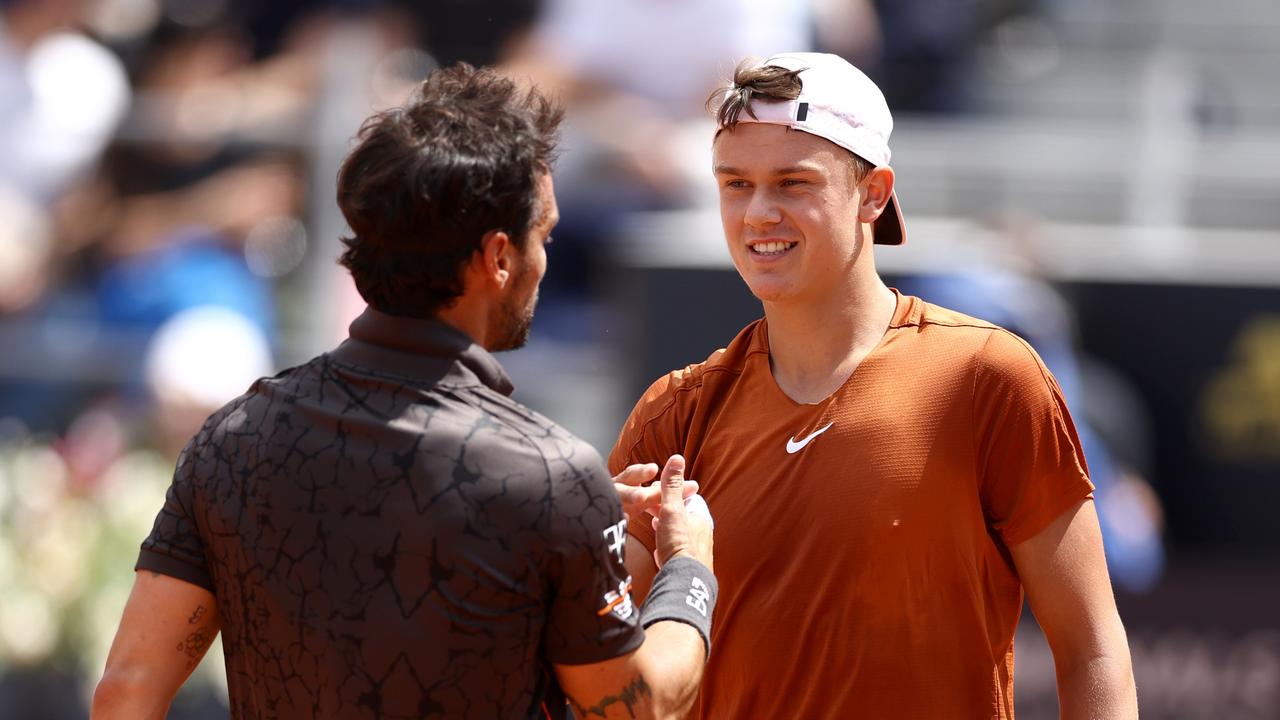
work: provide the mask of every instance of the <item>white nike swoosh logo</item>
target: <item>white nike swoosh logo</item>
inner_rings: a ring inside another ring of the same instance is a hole
[[[835,423],[832,421],[825,426],[815,431],[798,442],[793,438],[789,439],[786,446],[786,450],[788,454],[793,454],[804,448],[810,441],[830,428]]]

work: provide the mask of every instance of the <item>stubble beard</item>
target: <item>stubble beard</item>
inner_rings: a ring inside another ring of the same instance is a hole
[[[491,336],[498,339],[493,343],[493,352],[499,352],[519,349],[527,343],[538,298],[538,288],[534,287],[528,295],[513,292],[503,304],[497,319],[498,326]]]

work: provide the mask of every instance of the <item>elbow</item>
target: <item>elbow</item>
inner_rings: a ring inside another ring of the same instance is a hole
[[[120,709],[125,705],[126,699],[130,694],[128,681],[115,673],[108,671],[97,684],[92,697],[91,712],[91,720],[105,720],[121,716]]]
[[[1059,697],[1062,719],[1102,717],[1130,719],[1138,716],[1136,688],[1131,662],[1127,652],[1114,655],[1100,654],[1060,669],[1058,673]]]
[[[644,673],[651,693],[651,701],[648,715],[657,720],[683,720],[689,716],[698,698],[703,667],[701,661],[695,666],[690,665],[664,668]]]
[[[140,673],[108,669],[94,690],[91,707],[91,720],[113,720],[117,718],[151,718],[162,719],[167,712],[167,703],[163,702],[153,687]]]
[[[683,720],[688,717],[697,696],[697,691],[696,687],[691,691],[655,694],[655,699],[653,717],[657,720]]]

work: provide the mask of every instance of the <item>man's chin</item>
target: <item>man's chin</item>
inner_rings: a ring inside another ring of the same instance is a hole
[[[784,301],[790,298],[794,295],[793,289],[783,283],[767,280],[763,281],[747,282],[748,288],[755,297],[762,302],[770,303]]]
[[[490,352],[505,352],[520,349],[526,345],[530,336],[533,317],[532,308],[529,313],[507,329],[502,335],[502,340],[494,345]]]
[[[493,352],[505,352],[517,350],[525,346],[529,337],[529,332],[527,328],[523,333],[503,343],[494,349]]]

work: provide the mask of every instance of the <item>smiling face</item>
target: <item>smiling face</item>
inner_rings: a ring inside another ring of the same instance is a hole
[[[863,246],[871,242],[870,226],[863,227],[858,211],[865,195],[856,178],[851,154],[823,138],[775,124],[743,123],[719,133],[713,145],[713,167],[719,190],[721,216],[729,251],[736,268],[753,293],[765,303],[819,300],[840,292],[853,277]]]

